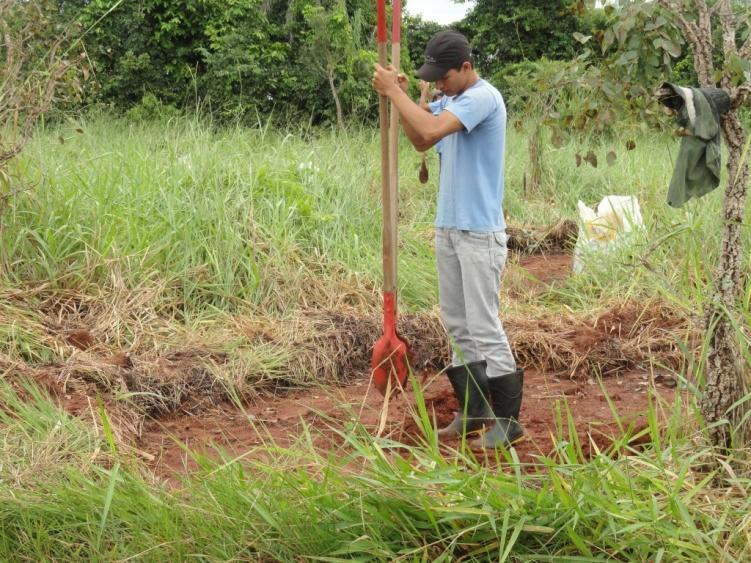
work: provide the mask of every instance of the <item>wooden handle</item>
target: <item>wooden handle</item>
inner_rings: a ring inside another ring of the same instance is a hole
[[[392,44],[400,44],[401,24],[401,0],[393,0],[392,3],[393,12],[392,17]]]
[[[384,264],[384,285],[387,292],[396,291],[397,283],[398,215],[397,210],[399,185],[398,164],[399,114],[393,102],[391,108],[388,140],[389,152],[389,179],[388,194],[384,193],[384,233],[383,242]],[[400,67],[400,39],[401,17],[401,0],[394,0],[392,5],[393,11],[392,18],[392,43],[391,64],[399,73]]]
[[[388,215],[387,204],[390,200],[390,162],[388,101],[386,96],[379,95],[379,119],[381,154],[381,186],[383,206],[383,258],[384,280],[384,291],[390,291],[390,284],[393,285],[393,273],[390,256],[386,250],[388,237],[390,245],[390,237],[388,226]],[[377,29],[379,66],[387,67],[387,40],[386,7],[385,0],[378,0],[377,7]]]

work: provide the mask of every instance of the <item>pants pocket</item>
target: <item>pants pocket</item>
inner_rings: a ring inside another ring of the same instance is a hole
[[[495,267],[501,271],[504,269],[508,254],[507,247],[507,234],[503,231],[496,231],[492,233],[493,239],[493,246],[491,250],[491,259]]]
[[[496,231],[492,233],[496,246],[500,246],[506,249],[507,243],[507,239],[508,237],[505,231]]]

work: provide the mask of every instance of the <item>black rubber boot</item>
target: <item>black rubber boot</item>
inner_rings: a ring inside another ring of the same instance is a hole
[[[494,448],[502,446],[507,446],[520,439],[524,433],[523,429],[518,421],[523,395],[523,370],[518,368],[515,372],[498,377],[487,379],[493,411],[498,421],[485,433],[471,444],[475,447],[484,448]]]
[[[448,368],[446,372],[459,404],[459,410],[455,415],[454,420],[447,426],[438,430],[438,436],[442,438],[454,437],[479,430],[485,426],[494,422],[495,418],[490,403],[485,361],[479,361],[460,366]]]

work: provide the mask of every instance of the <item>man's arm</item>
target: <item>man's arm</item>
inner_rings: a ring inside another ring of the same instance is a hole
[[[463,126],[459,119],[449,111],[444,111],[437,116],[425,111],[412,101],[406,93],[402,91],[398,84],[396,71],[390,67],[385,69],[376,63],[373,79],[373,86],[379,94],[387,96],[398,110],[405,133],[416,150],[421,151],[426,151],[436,144],[439,140],[453,133],[463,130]]]

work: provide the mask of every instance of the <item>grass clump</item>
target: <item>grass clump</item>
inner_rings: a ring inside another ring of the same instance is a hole
[[[360,426],[340,434],[330,451],[312,446],[318,431],[310,427],[291,448],[283,448],[268,441],[249,459],[195,455],[201,469],[183,480],[174,488],[145,480],[128,458],[114,451],[109,463],[81,463],[75,456],[57,460],[58,468],[31,482],[0,482],[0,554],[3,558],[118,559],[183,560],[196,557],[211,560],[295,560],[300,558],[401,560],[670,561],[743,561],[748,555],[749,472],[741,457],[708,473],[703,468],[708,452],[696,446],[684,423],[694,413],[678,400],[672,405],[651,406],[648,447],[633,449],[628,435],[586,461],[580,443],[567,440],[561,427],[555,453],[539,459],[538,470],[516,463],[513,450],[498,453],[505,466],[480,461],[464,449],[449,457],[439,451],[429,428],[430,421],[420,401],[416,415],[428,434],[424,445],[410,446],[371,436]],[[22,402],[11,400],[4,416],[24,422],[5,432],[6,439],[20,428],[38,427],[54,409],[27,409]],[[96,440],[65,442],[70,452],[92,453]],[[667,408],[671,425],[663,431],[655,424],[658,408]],[[65,441],[81,434],[74,426],[63,426]]]

